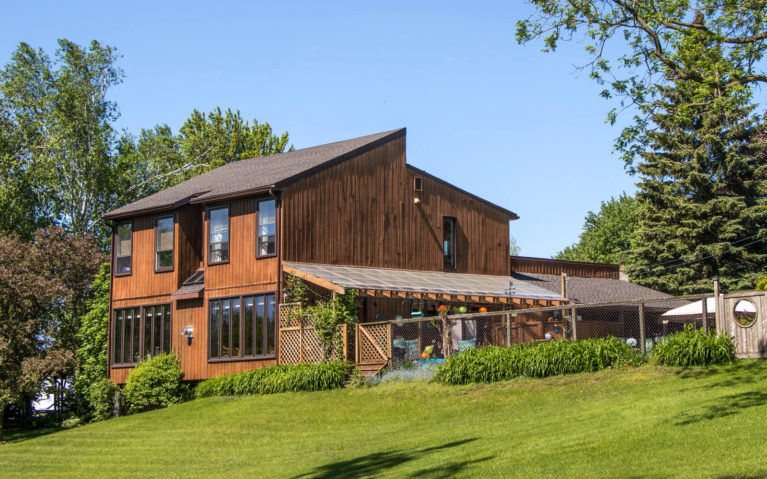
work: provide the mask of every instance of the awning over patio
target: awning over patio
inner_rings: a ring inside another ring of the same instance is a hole
[[[547,290],[524,281],[506,276],[500,276],[393,269],[291,262],[283,262],[283,270],[329,290],[343,293],[347,289],[356,290],[360,295],[375,296],[428,298],[432,299],[494,303],[503,303],[532,304],[538,301],[553,302],[557,305],[568,301],[563,298]]]

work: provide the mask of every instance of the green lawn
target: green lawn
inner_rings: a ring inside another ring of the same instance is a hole
[[[532,476],[599,477],[762,477],[767,475],[767,362],[746,361],[724,368],[678,370],[651,366],[540,380],[521,380],[491,385],[456,387],[415,383],[313,393],[292,393],[258,397],[197,400],[172,408],[36,436],[16,436],[0,448],[0,477],[245,477],[486,477]]]

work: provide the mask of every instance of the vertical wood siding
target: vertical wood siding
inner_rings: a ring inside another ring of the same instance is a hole
[[[316,174],[298,181],[283,190],[284,225],[283,259],[293,261],[443,271],[442,238],[442,216],[452,216],[457,219],[455,272],[505,275],[509,274],[508,214],[434,178],[406,166],[405,138],[401,137]],[[414,176],[423,177],[423,192],[414,191]],[[421,204],[414,203],[417,196]]]

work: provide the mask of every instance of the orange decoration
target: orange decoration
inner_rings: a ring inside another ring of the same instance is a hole
[[[480,307],[479,310],[480,313],[486,313],[488,311],[486,307]]]
[[[424,352],[420,354],[421,359],[428,360],[430,358],[430,354],[425,352]]]

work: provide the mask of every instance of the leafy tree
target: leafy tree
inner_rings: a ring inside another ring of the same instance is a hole
[[[767,276],[761,276],[757,281],[756,286],[755,284],[755,289],[760,290],[767,290]]]
[[[599,212],[589,211],[585,218],[584,230],[579,237],[578,242],[557,253],[556,258],[565,260],[610,263],[618,263],[625,262],[625,255],[631,248],[631,241],[638,224],[638,204],[636,199],[624,193],[616,199],[612,198],[607,202],[602,202]]]
[[[80,257],[88,243],[94,249],[96,243],[90,239],[65,234],[59,228],[38,231],[33,242],[25,242],[15,234],[0,236],[0,418],[6,407],[39,392],[44,378],[66,376],[76,363],[66,332],[72,327],[66,320],[68,314],[75,314],[77,303],[87,297],[87,289],[88,260]],[[0,440],[2,440],[2,428],[0,424]]]
[[[767,0],[726,1],[716,0],[656,0],[639,2],[622,0],[530,0],[536,11],[528,18],[517,22],[517,42],[524,44],[542,37],[545,51],[555,51],[561,41],[571,41],[580,33],[590,60],[580,68],[588,70],[592,78],[607,87],[601,92],[604,98],[621,97],[620,104],[609,112],[608,119],[613,123],[620,110],[637,107],[633,124],[625,128],[616,142],[616,149],[622,153],[627,166],[631,168],[645,144],[645,132],[654,127],[649,117],[656,106],[656,100],[664,95],[663,87],[681,82],[706,86],[705,91],[716,90],[726,97],[731,90],[750,88],[755,84],[767,82],[765,64],[761,61],[767,48]],[[702,98],[689,99],[694,102],[707,102],[707,93],[703,92]]]
[[[518,244],[516,239],[514,236],[510,235],[510,255],[515,256],[519,255],[521,252],[521,248]]]
[[[258,157],[284,152],[288,143],[288,132],[275,135],[269,123],[250,122],[243,120],[240,112],[227,109],[224,113],[219,107],[207,114],[194,110],[175,136],[168,125],[157,125],[152,130],[143,129],[137,139],[127,134],[122,138],[118,147],[123,164],[141,165],[146,174],[139,182],[126,186],[124,202],[168,187],[233,161]]]
[[[60,225],[75,233],[101,234],[100,216],[108,209],[115,206],[113,147],[115,136],[112,125],[118,115],[116,105],[107,99],[109,89],[122,81],[123,73],[115,64],[117,59],[115,49],[93,41],[87,49],[68,40],[60,40],[54,59],[22,42],[0,74],[0,147],[2,174],[0,181],[0,205],[10,213],[10,219],[0,226],[5,231],[15,231],[28,239],[38,226]]]
[[[106,376],[107,371],[108,337],[109,303],[110,263],[103,263],[100,267],[99,272],[91,287],[91,297],[86,303],[87,313],[83,316],[77,336],[79,347],[77,351],[77,357],[79,361],[79,368],[74,380],[74,389],[81,404],[81,413],[87,416],[98,409],[99,404],[93,404],[92,398],[99,395],[93,389],[98,389],[102,387],[102,381]]]

